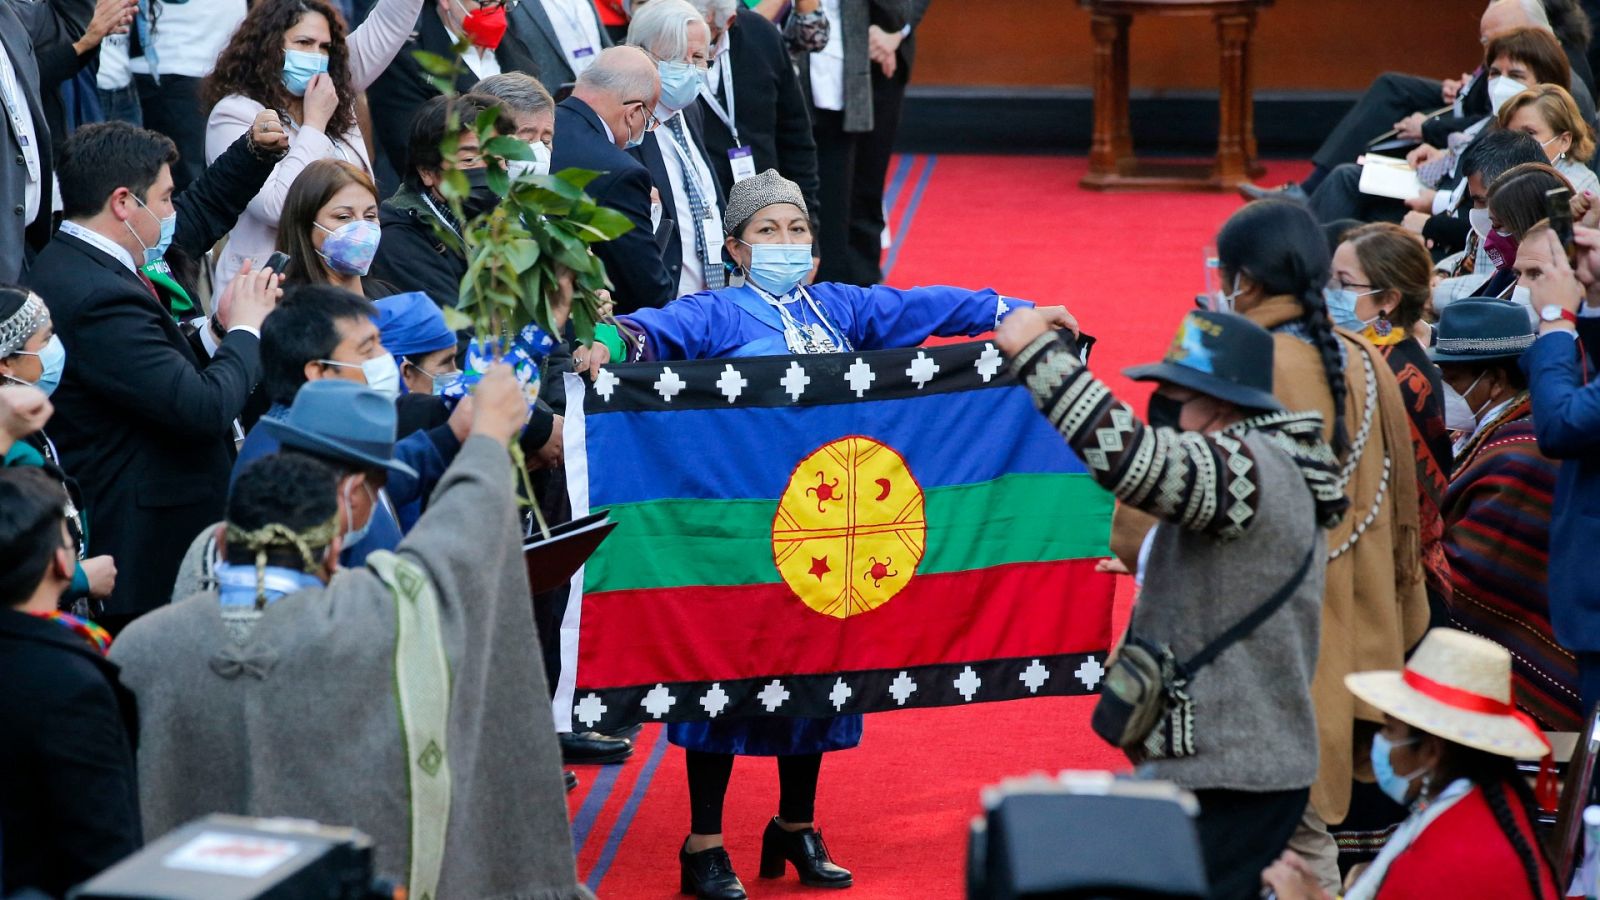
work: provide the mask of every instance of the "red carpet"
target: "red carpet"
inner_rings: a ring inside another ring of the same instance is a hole
[[[1086,162],[1072,157],[918,157],[898,159],[890,183],[893,246],[885,255],[886,277],[892,285],[953,284],[981,287],[1073,310],[1085,330],[1099,338],[1091,364],[1124,397],[1141,405],[1146,394],[1117,374],[1127,365],[1159,358],[1178,320],[1204,286],[1203,249],[1240,201],[1228,194],[1098,194],[1077,189]],[[817,815],[835,858],[856,873],[856,885],[845,898],[955,898],[963,895],[967,824],[979,808],[979,790],[1007,776],[1069,768],[1122,768],[1125,762],[1087,730],[1091,698],[1046,698],[1028,701],[880,714],[869,717],[861,747],[825,758]],[[635,757],[622,766],[578,768],[583,783],[570,799],[580,874],[602,898],[665,898],[677,896],[677,851],[688,829],[688,803],[681,750],[667,746],[662,727],[649,725],[640,736]],[[725,816],[729,852],[752,898],[819,897],[790,876],[772,883],[757,878],[760,833],[778,802],[775,766],[771,759],[743,758],[736,763]],[[1298,165],[1275,167],[1268,183],[1304,173]],[[1125,622],[1130,590],[1120,590],[1116,628]]]

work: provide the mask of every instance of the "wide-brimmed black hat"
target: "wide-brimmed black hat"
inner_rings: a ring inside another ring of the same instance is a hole
[[[322,379],[302,385],[286,416],[281,419],[265,417],[257,424],[284,446],[364,468],[380,468],[411,477],[417,474],[409,465],[393,458],[397,418],[395,403],[383,394],[354,383],[338,379]]]
[[[1276,411],[1284,408],[1272,393],[1274,342],[1270,333],[1241,315],[1208,311],[1194,311],[1186,315],[1161,362],[1127,368],[1123,373],[1136,380],[1173,383],[1245,408]]]
[[[1525,305],[1508,300],[1486,297],[1474,297],[1456,301],[1443,308],[1436,326],[1434,346],[1429,348],[1429,356],[1435,363],[1476,362],[1518,357],[1533,344],[1536,334]]]

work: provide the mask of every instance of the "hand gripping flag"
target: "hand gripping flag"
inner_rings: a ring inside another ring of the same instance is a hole
[[[579,730],[612,729],[639,721],[678,721],[754,715],[817,716],[1095,692],[1109,643],[1113,578],[1094,571],[1094,560],[1107,555],[1112,503],[1006,370],[995,346],[981,342],[930,348],[809,356],[724,359],[610,366],[594,381],[568,375],[564,443],[574,516],[605,509],[618,526],[575,579],[562,630],[563,669],[555,704],[557,719]]]

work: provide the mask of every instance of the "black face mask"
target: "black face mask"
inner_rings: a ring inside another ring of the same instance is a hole
[[[1184,402],[1171,397],[1159,394],[1153,394],[1150,399],[1147,411],[1147,422],[1151,427],[1181,430],[1179,424]]]
[[[470,190],[468,197],[463,200],[462,207],[463,213],[469,218],[474,218],[490,211],[500,202],[501,198],[487,183],[487,168],[470,169],[465,172]]]

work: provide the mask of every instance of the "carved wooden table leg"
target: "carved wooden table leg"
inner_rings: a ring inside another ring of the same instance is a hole
[[[1247,180],[1246,119],[1254,117],[1251,109],[1253,105],[1248,78],[1248,42],[1252,15],[1223,15],[1216,16],[1221,66],[1218,147],[1214,178],[1220,185],[1237,184]]]
[[[1127,133],[1127,94],[1128,90],[1126,44],[1128,16],[1092,15],[1091,28],[1095,42],[1094,61],[1094,122],[1089,165],[1089,176],[1105,176],[1117,173],[1119,158],[1131,151],[1131,144],[1126,148],[1118,146],[1119,132]]]
[[[1116,26],[1112,57],[1113,77],[1116,86],[1114,96],[1117,104],[1114,114],[1114,130],[1113,144],[1119,174],[1131,175],[1136,166],[1131,135],[1130,93],[1131,89],[1130,66],[1130,29],[1132,17],[1125,15],[1115,16]]]

